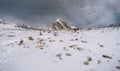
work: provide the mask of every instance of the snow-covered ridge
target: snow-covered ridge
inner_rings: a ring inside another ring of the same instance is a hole
[[[14,29],[18,30],[16,29],[22,29],[35,30],[44,30],[42,29],[35,28],[24,24],[18,24],[5,21],[1,19],[0,20],[0,30],[6,30],[4,29],[8,30],[12,29],[16,30]]]
[[[0,20],[0,30],[5,29],[18,29],[14,26],[17,26],[17,24],[8,22],[1,19]]]

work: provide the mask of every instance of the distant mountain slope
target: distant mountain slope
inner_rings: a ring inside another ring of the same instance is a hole
[[[79,30],[75,32],[71,31],[63,30],[57,31],[33,30],[19,29],[9,25],[9,26],[4,24],[0,24],[0,71],[120,71],[120,28],[113,27],[111,28],[104,28],[84,30]]]
[[[118,24],[111,24],[107,27],[120,27],[120,23],[116,23]]]
[[[21,29],[34,30],[42,30],[44,29],[40,29],[29,26],[25,24],[17,24],[8,22],[1,19],[0,20],[0,27],[1,25],[0,29]]]

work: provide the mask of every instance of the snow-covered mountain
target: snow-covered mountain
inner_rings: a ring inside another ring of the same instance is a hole
[[[84,30],[70,31],[65,30],[53,31],[47,30],[49,31],[41,30],[19,29],[19,28],[9,24],[0,24],[0,71],[120,71],[120,28],[113,27],[109,28],[104,28]]]

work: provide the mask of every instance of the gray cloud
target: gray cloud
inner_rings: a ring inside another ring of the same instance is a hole
[[[71,0],[68,0],[64,2],[66,6],[64,7],[67,7],[66,13],[68,13],[70,17],[73,17],[70,19],[74,19],[72,20],[78,24],[76,25],[83,26],[92,27],[103,26],[111,24],[116,22],[116,17],[117,19],[120,15],[118,14],[120,13],[119,10],[120,12],[119,6],[120,8],[120,3],[119,5],[120,1],[118,0],[75,0],[71,3],[69,3],[67,2]]]
[[[67,22],[76,26],[83,27],[95,27],[108,25],[114,23],[115,23],[119,20],[120,16],[120,1],[118,0],[1,0],[0,5],[0,18],[5,18],[3,19],[9,20],[14,22],[23,23],[28,23],[29,25],[43,27],[44,25],[47,26],[51,25],[51,24],[55,19],[59,17],[63,19],[69,21]]]

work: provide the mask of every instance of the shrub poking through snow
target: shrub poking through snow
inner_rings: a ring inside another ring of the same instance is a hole
[[[99,45],[101,47],[105,47],[103,45]]]
[[[23,48],[31,48],[28,46],[23,46]]]
[[[56,57],[57,57],[61,60],[62,60],[62,56],[61,58],[62,54],[57,54]]]
[[[66,47],[62,48],[66,51],[68,51],[68,49]]]
[[[29,40],[33,40],[35,39],[31,36],[29,36],[28,38]]]
[[[74,41],[74,39],[71,39],[71,41]]]
[[[99,64],[102,62],[99,60],[96,62]]]
[[[18,44],[19,46],[23,44],[23,40],[21,39]]]
[[[59,42],[63,42],[63,40],[59,40]]]
[[[40,30],[40,35],[42,35],[42,32]]]
[[[74,39],[77,41],[78,39],[79,38]]]
[[[77,46],[77,50],[82,51],[83,49],[84,48],[78,47]]]
[[[43,49],[44,45],[38,45],[37,48],[42,49]]]
[[[49,42],[55,42],[55,40],[49,40]]]
[[[104,47],[104,45],[98,43],[99,47]]]
[[[53,36],[54,34],[54,36],[58,36],[58,32],[54,32]]]
[[[88,58],[87,61],[91,62],[92,60],[92,58],[90,57],[86,57]]]
[[[120,69],[120,66],[116,66],[116,69]]]
[[[66,56],[71,56],[73,54],[67,53],[66,52]]]
[[[7,35],[7,37],[16,37],[13,35]]]
[[[89,65],[89,62],[85,61],[84,64],[85,65]]]
[[[107,55],[103,55],[102,57],[110,59],[111,59],[113,58]]]
[[[83,40],[80,42],[86,43],[88,42]]]

